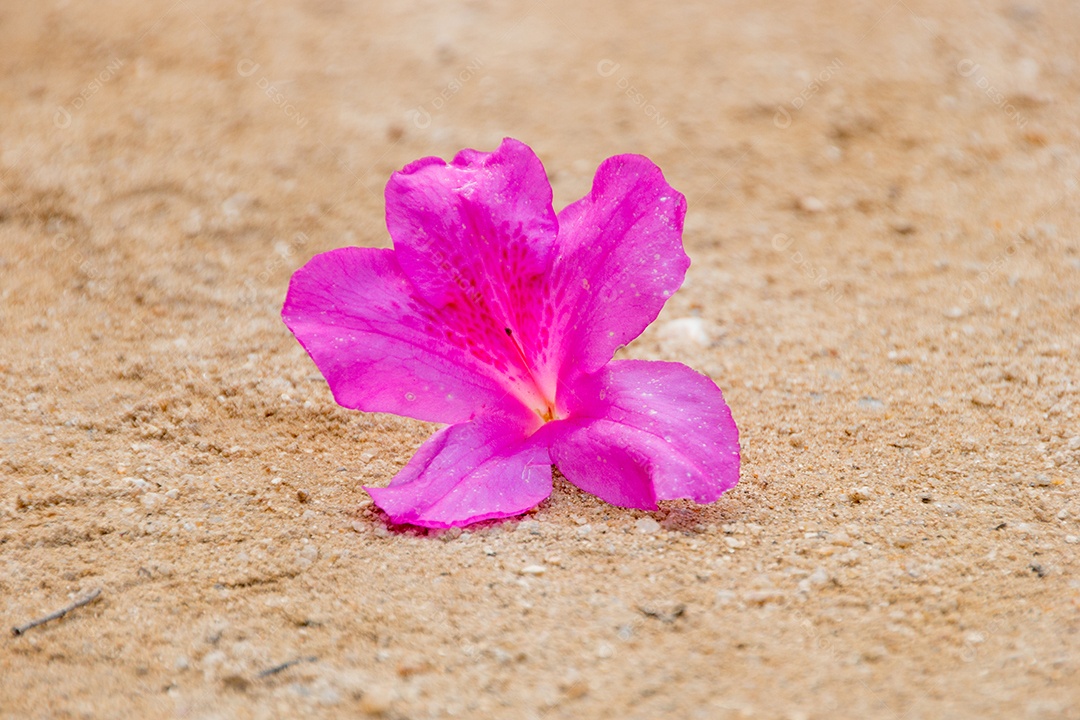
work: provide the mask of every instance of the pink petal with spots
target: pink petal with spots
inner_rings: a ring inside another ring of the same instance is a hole
[[[579,378],[574,394],[576,405],[571,408],[571,419],[545,427],[543,434],[551,433],[551,457],[565,477],[579,487],[613,504],[654,510],[657,500],[688,498],[700,503],[710,503],[738,483],[740,458],[737,427],[718,387],[708,378],[679,363],[635,361],[614,361],[594,375]]]
[[[648,159],[637,155],[620,155],[605,160],[597,170],[591,192],[559,213],[559,253],[552,267],[550,310],[556,328],[553,352],[562,356],[561,380],[569,380],[574,372],[592,373],[611,360],[616,349],[634,340],[657,316],[666,301],[681,285],[690,262],[684,251],[681,238],[686,207],[685,197],[668,184],[659,168]]]
[[[517,515],[535,506],[550,495],[552,488],[551,462],[545,445],[528,440],[517,423],[504,419],[484,418],[442,429],[429,439],[386,488],[366,487],[375,503],[388,514],[394,523],[440,528],[465,525],[482,520]]]
[[[367,411],[388,412],[424,420],[449,423],[464,422],[482,414],[520,414],[521,405],[505,389],[502,376],[477,355],[453,314],[431,308],[418,294],[397,263],[393,250],[348,247],[317,255],[293,275],[282,313],[285,323],[312,357],[341,406]]]
[[[436,157],[419,160],[393,175],[386,189],[387,224],[402,269],[429,304],[453,318],[451,328],[469,343],[469,351],[496,370],[507,390],[541,415],[554,405],[557,375],[539,360],[549,332],[542,318],[544,287],[555,249],[557,222],[552,206],[552,193],[543,166],[530,148],[517,141],[507,138],[493,154],[462,150],[449,165]]]

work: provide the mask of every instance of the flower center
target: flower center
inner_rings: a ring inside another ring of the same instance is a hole
[[[523,369],[527,372],[532,383],[536,398],[542,402],[542,408],[533,407],[534,412],[539,416],[544,423],[559,419],[555,400],[549,396],[542,388],[536,376],[532,365],[528,360],[523,350],[514,336],[513,330],[506,326],[504,329],[522,364]]]

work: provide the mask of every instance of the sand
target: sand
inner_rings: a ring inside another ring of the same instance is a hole
[[[96,601],[0,643],[0,716],[7,718],[223,717],[550,718],[1080,718],[1080,331],[1080,221],[1076,215],[1080,161],[1080,10],[1074,3],[788,2],[677,3],[535,2],[397,3],[46,2],[4,3],[0,17],[0,626],[15,627],[101,589]],[[419,157],[495,147],[504,135],[532,144],[549,169],[558,208],[583,195],[603,158],[627,151],[650,156],[689,200],[685,242],[694,266],[658,321],[620,356],[685,361],[722,386],[743,435],[742,483],[710,507],[671,501],[655,514],[614,508],[559,482],[551,499],[521,519],[439,534],[389,531],[360,485],[387,483],[435,426],[341,409],[278,315],[290,274],[313,254],[346,245],[387,246],[381,190],[392,171]]]

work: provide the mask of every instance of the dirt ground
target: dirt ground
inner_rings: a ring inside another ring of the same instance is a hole
[[[1080,191],[1080,5],[859,0],[844,3],[530,2],[406,3],[14,0],[0,4],[0,620],[0,716],[7,718],[225,717],[548,718],[1080,718]],[[743,435],[743,482],[713,506],[671,502],[656,514],[613,508],[566,485],[525,518],[440,534],[389,531],[360,485],[387,483],[435,426],[341,409],[278,315],[290,274],[313,254],[344,245],[387,246],[381,190],[392,171],[419,157],[493,148],[507,135],[533,145],[549,171],[558,208],[583,195],[602,159],[624,151],[649,155],[687,197],[688,282],[625,357],[678,359],[712,376],[723,389]],[[6,631],[98,590],[98,600],[16,637]]]

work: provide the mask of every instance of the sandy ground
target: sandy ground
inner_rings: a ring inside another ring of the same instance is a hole
[[[423,3],[21,2],[0,4],[0,625],[19,625],[101,588],[96,602],[0,643],[0,717],[216,717],[559,718],[1080,718],[1080,331],[1080,191],[1080,8],[1074,3],[792,2],[670,3],[495,2]],[[620,151],[648,154],[690,201],[685,242],[694,267],[660,319],[624,356],[681,360],[712,376],[724,390],[743,434],[743,482],[712,507],[675,502],[652,514],[610,507],[565,485],[525,519],[439,534],[389,532],[359,486],[386,483],[434,427],[406,419],[344,411],[277,316],[291,272],[314,253],[345,245],[386,246],[381,189],[392,171],[419,157],[495,147],[505,134],[532,144],[549,169],[558,208],[584,194],[599,161]]]

